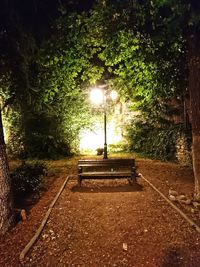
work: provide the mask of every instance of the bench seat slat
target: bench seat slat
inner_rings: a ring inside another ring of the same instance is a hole
[[[83,164],[116,164],[114,163],[118,164],[116,163],[123,164],[121,163],[128,164],[134,164],[135,160],[134,162],[134,159],[130,160],[114,160],[108,159],[110,160],[86,160],[88,161],[84,160],[86,161],[82,160],[79,160],[78,162],[79,166],[81,164],[85,165]]]
[[[87,172],[83,173],[80,173],[79,176],[85,177],[90,176],[94,176],[92,177],[98,176],[98,177],[100,176],[105,177],[109,176],[114,177],[130,177],[135,173],[129,172]]]
[[[122,166],[120,167],[127,167],[125,168],[133,166],[133,164],[121,164],[115,163],[117,164],[111,164],[109,165],[105,163],[106,164],[89,164],[85,163],[87,164],[80,164],[77,166],[82,167],[113,167],[111,166],[116,167]]]

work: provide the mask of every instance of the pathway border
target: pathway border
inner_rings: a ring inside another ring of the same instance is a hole
[[[147,179],[140,173],[138,175],[150,185],[156,192],[162,196],[162,198],[164,198],[167,203],[171,205],[186,221],[199,233],[200,233],[200,227],[193,221],[184,213],[174,204],[161,192]]]
[[[44,218],[41,223],[39,227],[34,235],[28,243],[24,248],[20,254],[19,258],[21,263],[22,263],[26,255],[31,248],[37,240],[41,233],[43,229],[46,224],[49,217],[54,206],[69,180],[73,175],[68,175],[61,187],[59,191],[52,202],[51,203],[48,210],[45,215]]]

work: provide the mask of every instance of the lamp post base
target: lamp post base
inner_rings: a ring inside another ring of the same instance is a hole
[[[104,154],[103,158],[106,159],[108,158],[107,153],[107,144],[104,144]]]

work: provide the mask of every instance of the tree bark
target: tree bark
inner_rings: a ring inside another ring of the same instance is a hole
[[[196,199],[200,199],[200,48],[199,46],[200,44],[196,33],[190,35],[189,40],[189,81],[190,105],[191,118],[192,132],[192,142],[193,140],[192,149],[193,167],[195,182],[195,190],[194,194]]]
[[[2,235],[10,228],[13,223],[14,219],[13,204],[13,199],[11,189],[11,185],[10,180],[8,163],[7,158],[5,145],[3,131],[1,112],[0,113],[0,235]]]

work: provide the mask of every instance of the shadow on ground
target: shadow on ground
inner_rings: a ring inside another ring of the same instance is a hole
[[[141,191],[143,190],[143,186],[137,183],[133,185],[127,185],[109,186],[110,185],[106,186],[88,185],[88,183],[86,186],[82,185],[81,187],[77,186],[78,185],[72,187],[71,190],[73,192],[90,193],[107,193],[124,192],[132,192]]]
[[[170,246],[166,252],[166,253],[162,267],[180,267],[184,266],[184,257],[185,259],[187,255],[180,249],[182,248],[171,247]]]

